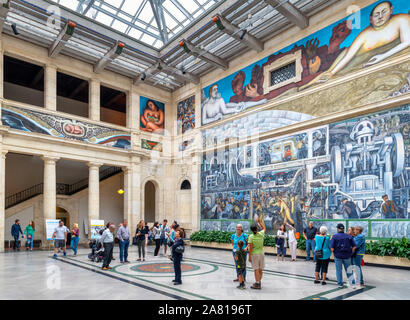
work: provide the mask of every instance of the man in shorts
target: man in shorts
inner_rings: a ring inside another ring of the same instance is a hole
[[[255,283],[251,287],[251,289],[261,289],[262,270],[265,266],[264,259],[264,240],[266,228],[264,222],[259,220],[257,217],[256,223],[252,225],[250,229],[254,233],[249,236],[248,246],[249,256],[249,262],[251,263],[254,270],[255,278]],[[262,230],[258,233],[258,224]]]
[[[57,254],[60,248],[63,250],[64,256],[66,256],[66,251],[67,233],[70,231],[64,226],[64,222],[60,220],[59,222],[59,226],[55,228],[53,235],[54,243],[54,253],[53,258],[55,259],[57,258]]]

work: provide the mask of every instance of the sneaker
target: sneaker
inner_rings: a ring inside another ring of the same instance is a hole
[[[123,262],[125,263],[131,263],[127,260],[125,261]]]
[[[141,258],[138,258],[137,261],[141,261]]]
[[[254,283],[251,287],[251,289],[261,289],[261,284],[257,283]]]
[[[112,269],[112,267],[107,267],[107,269]]]
[[[344,288],[344,285],[338,285],[338,288]]]
[[[53,257],[55,259],[57,259],[57,254],[54,254]]]
[[[240,289],[242,289],[240,290],[244,289],[244,285],[243,287],[241,284],[239,285],[235,288]]]
[[[101,269],[105,271],[109,269],[107,267],[104,267]]]

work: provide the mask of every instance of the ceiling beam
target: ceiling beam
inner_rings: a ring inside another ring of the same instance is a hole
[[[77,24],[71,21],[68,21],[52,45],[49,49],[49,57],[55,57],[61,52],[69,38],[73,35],[76,25]]]
[[[125,44],[119,41],[117,41],[117,43],[95,64],[94,68],[94,72],[97,73],[101,73],[106,67],[106,66],[110,64],[112,60],[116,59],[123,51],[124,46],[125,48]]]
[[[195,47],[190,41],[184,39],[180,41],[179,46],[183,48],[185,52],[186,53],[196,57],[197,58],[207,62],[208,63],[218,68],[220,68],[224,70],[228,69],[229,64],[228,63],[228,62],[221,58],[203,49]]]
[[[1,1],[0,4],[1,2],[0,9],[0,35],[3,30],[4,24],[5,22],[10,9],[10,0],[5,1],[7,2]],[[4,3],[1,3],[2,2]]]
[[[89,0],[87,7],[81,12],[83,15],[86,15],[89,10],[90,10],[93,5],[95,1],[96,0]]]
[[[282,1],[284,0],[264,0],[266,3],[270,5],[289,20],[301,29],[306,29],[309,25],[309,18],[301,11],[288,1],[284,2]]]
[[[250,49],[255,49],[258,53],[264,49],[264,45],[262,41],[255,37],[249,34],[246,29],[242,29],[238,26],[228,21],[225,17],[218,13],[212,20],[217,25],[218,29],[234,38],[235,39],[246,44]]]
[[[149,0],[154,16],[158,29],[159,32],[161,36],[162,42],[165,44],[168,40],[168,35],[164,17],[162,9],[161,4],[158,0]]]

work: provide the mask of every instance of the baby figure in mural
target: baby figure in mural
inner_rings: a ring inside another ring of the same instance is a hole
[[[218,91],[218,86],[219,85],[215,84],[210,87],[209,92],[209,97],[203,102],[202,107],[202,124],[205,125],[221,119],[225,115],[240,112],[254,106],[266,103],[268,100],[264,99],[257,101],[241,102],[237,103],[231,102],[225,103],[225,102]]]
[[[364,62],[362,66],[366,67],[374,65],[392,56],[397,53],[410,47],[410,14],[399,14],[393,15],[393,4],[389,1],[384,1],[374,7],[370,15],[370,25],[359,34],[350,46],[342,52],[330,68],[315,79],[310,83],[305,86],[306,87],[316,83],[326,82],[348,65],[357,57],[362,56],[368,60]]]

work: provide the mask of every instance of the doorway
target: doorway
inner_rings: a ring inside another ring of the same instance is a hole
[[[153,223],[155,222],[156,202],[156,188],[153,182],[149,181],[145,184],[144,199],[144,220],[148,223]]]

